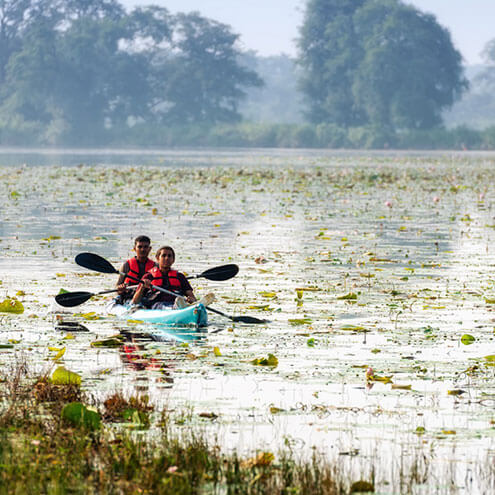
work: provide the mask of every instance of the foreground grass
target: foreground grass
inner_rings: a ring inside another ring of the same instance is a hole
[[[84,393],[77,383],[54,383],[53,376],[31,377],[24,366],[17,366],[0,378],[0,494],[66,494],[154,494],[249,495],[253,494],[288,495],[337,495],[375,492],[374,474],[378,466],[371,466],[369,480],[356,479],[341,463],[331,463],[317,455],[306,461],[296,460],[288,453],[274,454],[262,451],[250,458],[242,458],[235,454],[224,454],[218,445],[210,445],[200,432],[173,427],[173,419],[169,413],[156,411],[145,397],[125,397],[117,392],[100,403]],[[398,494],[460,493],[453,474],[440,480],[429,471],[427,456],[421,454],[400,469],[400,473],[389,482],[377,481],[377,493]],[[86,413],[71,415],[66,412],[69,406],[79,405]],[[485,485],[494,488],[493,470],[489,469],[490,476]]]
[[[102,404],[92,403],[93,407],[101,413],[102,425],[75,424],[63,418],[61,412],[66,404],[81,401],[87,404],[92,400],[83,394],[77,384],[53,385],[48,378],[29,378],[23,367],[18,367],[0,386],[0,493],[111,493],[236,494],[333,494],[344,493],[344,489],[339,486],[331,469],[314,458],[310,463],[297,463],[285,457],[275,460],[272,454],[262,452],[251,459],[242,459],[234,455],[224,456],[218,447],[210,447],[202,436],[192,432],[180,437],[171,433],[168,415],[157,413],[157,434],[147,435],[137,430],[122,426],[125,416],[124,411],[133,410],[134,427],[145,429],[152,407],[143,399],[125,399],[117,393]]]

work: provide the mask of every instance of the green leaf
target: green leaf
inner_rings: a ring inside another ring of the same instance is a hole
[[[108,347],[112,348],[114,347],[118,347],[122,345],[122,339],[118,337],[110,337],[106,339],[93,341],[90,345],[93,347]]]
[[[17,314],[21,314],[24,312],[24,308],[21,302],[14,298],[8,298],[1,302],[0,305],[0,312]]]
[[[475,342],[476,338],[469,334],[464,334],[461,338],[461,342],[465,345],[469,345]]]
[[[311,324],[312,323],[312,319],[310,318],[300,318],[296,319],[290,319],[288,320],[291,325],[295,326],[307,324]]]
[[[82,402],[73,402],[64,406],[61,415],[63,419],[73,424],[74,426],[83,427],[89,430],[98,430],[101,426],[101,418],[98,412],[87,407]]]
[[[357,300],[357,296],[356,294],[351,292],[351,293],[337,297],[338,300]]]
[[[72,372],[68,370],[62,366],[59,366],[54,372],[51,378],[51,383],[59,385],[81,385],[81,376],[76,373]]]
[[[140,411],[134,408],[129,408],[124,411],[122,415],[123,419],[128,422],[131,423],[130,426],[141,429],[148,428],[150,424],[149,415],[144,411]]]
[[[269,353],[267,358],[258,358],[251,361],[251,364],[255,365],[264,366],[269,366],[276,367],[278,364],[278,360],[276,356],[272,354]]]

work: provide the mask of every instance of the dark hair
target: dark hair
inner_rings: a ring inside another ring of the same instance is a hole
[[[141,236],[136,237],[134,241],[134,245],[136,245],[141,242],[142,243],[146,243],[151,244],[151,241],[149,237],[144,235],[139,235]]]
[[[161,252],[165,250],[171,251],[173,255],[174,261],[175,259],[175,252],[173,248],[169,246],[163,246],[159,248],[156,253],[156,258],[159,258]]]

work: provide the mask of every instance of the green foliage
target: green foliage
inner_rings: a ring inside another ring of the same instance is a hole
[[[345,1],[312,0],[308,3],[299,41],[300,54],[299,61],[304,70],[301,77],[301,87],[308,104],[308,116],[313,123],[331,123],[346,127],[381,127],[383,135],[377,140],[356,136],[354,140],[364,142],[364,146],[374,147],[389,141],[388,134],[405,129],[430,129],[440,124],[442,110],[451,106],[468,84],[462,75],[461,56],[452,44],[449,32],[441,27],[434,18],[396,0],[379,0],[371,2],[349,0]]]
[[[138,8],[127,14],[119,3],[112,0],[89,0],[85,2],[48,2],[42,12],[36,10],[36,0],[7,0],[0,11],[0,22],[2,17],[10,23],[8,27],[0,24],[0,39],[8,35],[13,39],[0,50],[0,142],[11,144],[107,144],[117,130],[126,131],[144,122],[154,126],[158,123],[180,125],[195,123],[233,122],[239,120],[238,103],[245,95],[244,88],[261,85],[261,81],[254,71],[247,69],[238,62],[237,35],[232,33],[228,26],[202,17],[198,13],[170,15],[166,9],[154,6]]]
[[[5,313],[21,314],[24,312],[24,308],[21,302],[19,301],[15,298],[7,298],[1,302],[0,303],[0,312]]]
[[[59,366],[53,373],[51,378],[51,382],[56,385],[75,385],[79,386],[81,383],[81,376],[76,373],[72,372],[61,366]]]
[[[73,403],[66,404],[62,410],[61,417],[73,425],[78,427],[82,427],[88,430],[98,430],[101,426],[101,418],[98,412],[89,408],[80,402],[71,402]]]

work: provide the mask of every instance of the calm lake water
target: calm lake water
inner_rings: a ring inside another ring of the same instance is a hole
[[[101,397],[117,391],[149,394],[154,402],[173,411],[178,428],[202,428],[224,448],[244,452],[287,449],[304,456],[316,451],[352,472],[368,477],[373,469],[378,493],[393,493],[404,466],[423,459],[442,487],[418,486],[418,493],[448,493],[451,478],[458,493],[481,493],[491,481],[478,470],[492,464],[495,412],[495,276],[494,153],[386,153],[280,150],[168,151],[38,151],[0,150],[0,299],[17,296],[26,309],[22,315],[1,314],[0,343],[14,342],[13,347],[0,350],[0,361],[5,369],[24,359],[34,371],[50,371],[55,349],[66,348],[61,364],[83,376],[83,386]],[[211,313],[207,335],[174,339],[141,325],[118,321],[104,313],[111,296],[93,299],[66,315],[52,303],[60,289],[96,292],[113,287],[115,277],[90,272],[74,264],[74,255],[84,251],[99,253],[117,266],[131,255],[132,239],[141,233],[151,236],[154,249],[165,243],[177,249],[176,267],[192,275],[219,264],[235,262],[241,267],[238,276],[226,282],[194,280],[195,294],[216,293],[215,307],[228,314],[246,314],[269,320],[265,325],[240,325]],[[91,341],[121,332],[126,333],[128,347],[119,349],[94,348]],[[56,313],[62,321],[81,322],[90,332],[70,332],[57,328]],[[271,353],[279,360],[276,368],[252,364]]]

